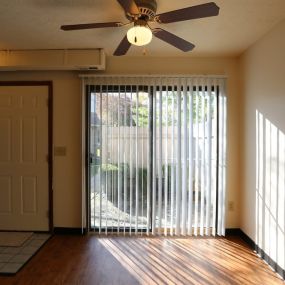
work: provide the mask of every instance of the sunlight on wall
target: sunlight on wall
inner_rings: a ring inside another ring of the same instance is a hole
[[[285,134],[275,126],[269,119],[265,118],[263,114],[256,110],[256,241],[259,248],[258,253],[270,264],[272,263],[271,259],[279,265],[283,270],[285,266],[285,213],[284,209],[285,205],[285,197],[284,193],[285,189]]]

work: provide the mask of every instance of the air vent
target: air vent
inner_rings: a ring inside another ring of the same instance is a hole
[[[62,50],[56,49],[58,50],[20,50],[0,51],[0,70],[5,70],[9,71],[18,70],[105,70],[105,52],[101,49],[78,49]]]

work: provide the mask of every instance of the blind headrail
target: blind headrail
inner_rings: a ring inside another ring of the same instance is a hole
[[[79,74],[79,78],[86,78],[84,79],[91,78],[115,78],[113,77],[122,78],[175,78],[201,78],[220,79],[226,79],[229,77],[226,75],[216,75],[208,74],[210,75],[204,74],[201,75],[197,74],[198,75],[192,74],[183,74],[177,75],[157,74],[152,74],[154,75],[146,74],[140,74],[136,75],[130,74],[122,74],[124,75],[118,74],[99,75],[97,74]]]

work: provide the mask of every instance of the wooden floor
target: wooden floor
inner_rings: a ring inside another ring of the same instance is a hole
[[[87,236],[54,236],[47,243],[17,275],[12,277],[0,277],[0,285],[11,284],[28,285],[83,284],[123,285],[132,284],[220,284],[256,284],[261,285],[284,284],[270,268],[265,264],[238,238],[231,239],[217,238],[157,238],[101,237],[91,235]]]

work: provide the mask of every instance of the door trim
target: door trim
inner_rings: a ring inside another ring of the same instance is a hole
[[[49,214],[48,213],[49,222],[49,233],[53,233],[54,228],[53,219],[53,82],[51,81],[0,81],[0,86],[47,86],[48,88],[48,179],[49,183],[48,188],[49,202],[48,200],[49,210],[48,208]]]

